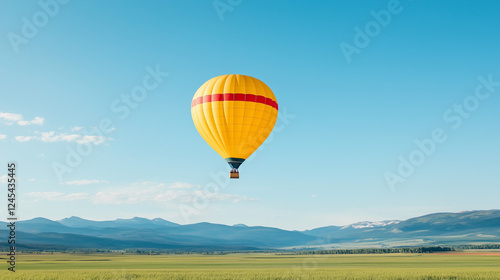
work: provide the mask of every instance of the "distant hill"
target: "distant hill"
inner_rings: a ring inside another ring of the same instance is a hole
[[[433,245],[442,245],[465,244],[492,242],[490,243],[500,242],[500,210],[480,210],[476,211],[469,211],[457,213],[436,213],[410,219],[403,221],[386,221],[374,223],[363,222],[341,227],[327,227],[319,228],[302,232],[308,234],[313,235],[324,241],[322,244],[342,244],[342,247],[356,247],[369,245],[375,247],[384,247],[414,245],[422,246]]]
[[[69,227],[81,227],[104,228],[129,227],[135,227],[142,226],[151,227],[174,226],[178,226],[180,225],[160,218],[156,218],[151,220],[144,218],[135,217],[131,219],[119,219],[112,221],[95,221],[83,219],[78,217],[72,216],[72,217],[62,219],[62,220],[56,222],[60,222],[59,223]]]
[[[376,247],[426,246],[489,243],[500,243],[500,210],[479,210],[456,213],[435,213],[402,221],[394,220],[371,222],[361,222],[343,226],[327,226],[304,231],[289,231],[276,228],[236,224],[232,226],[208,223],[201,223],[182,225],[158,218],[150,219],[136,217],[131,219],[119,219],[111,221],[92,221],[73,216],[57,221],[41,218],[17,222],[17,232],[19,247],[27,249],[47,249],[62,250],[74,248],[117,249],[135,248],[185,250],[189,251],[202,250],[246,250],[287,248],[308,249]],[[0,235],[8,236],[4,222],[0,222]]]
[[[242,224],[231,226],[208,223],[201,223],[185,225],[181,225],[157,218],[152,220],[143,218],[119,219],[112,221],[96,221],[88,220],[77,217],[71,217],[56,221],[40,218],[17,222],[17,227],[19,243],[28,248],[39,248],[51,245],[55,248],[94,248],[113,249],[136,248],[192,250],[198,249],[229,250],[246,250],[265,249],[299,245],[304,244],[315,239],[315,237],[296,231],[289,231],[268,227],[250,227]],[[7,234],[3,221],[0,234]]]

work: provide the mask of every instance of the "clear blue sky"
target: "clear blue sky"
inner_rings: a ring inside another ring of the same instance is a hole
[[[161,218],[180,223],[205,222],[273,226],[288,229],[304,229],[329,225],[341,225],[364,220],[403,219],[432,212],[500,208],[500,132],[498,126],[500,116],[500,74],[500,1],[494,1],[378,1],[218,1],[202,1],[70,1],[64,5],[53,1],[24,1],[0,0],[0,146],[0,178],[5,181],[7,161],[16,160],[19,166],[19,218],[26,219],[41,216],[53,219],[75,216],[98,220],[135,217]],[[224,160],[206,144],[196,130],[191,119],[190,104],[195,91],[209,78],[230,73],[250,75],[264,81],[275,92],[281,111],[272,137],[241,168],[241,180],[226,182],[228,167]],[[443,134],[428,155],[419,150],[414,141],[430,138],[436,128]],[[68,150],[77,151],[78,147],[91,147],[92,151],[72,168],[66,162]],[[122,99],[138,93],[145,80],[149,88],[139,101],[127,104]],[[400,156],[418,165],[411,174],[397,171],[401,164]],[[89,135],[102,122],[111,124],[112,128],[99,137]],[[56,163],[68,166],[60,181],[54,169]],[[0,217],[6,218],[6,198],[1,198]],[[388,172],[402,179],[391,185],[386,179]],[[368,41],[357,33],[356,26],[372,35]],[[356,48],[356,52],[346,55],[341,46]],[[487,88],[477,77],[493,80]],[[375,21],[372,11],[379,16],[383,26]],[[156,79],[148,77],[156,70]]]

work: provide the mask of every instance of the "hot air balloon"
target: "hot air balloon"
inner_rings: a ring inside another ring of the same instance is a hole
[[[276,122],[278,114],[278,106],[276,98],[270,88],[260,80],[246,75],[230,74],[212,78],[203,84],[197,91],[192,99],[191,110],[193,121],[199,133],[214,150],[227,161],[231,168],[230,178],[239,179],[239,167],[265,140],[271,132]]]

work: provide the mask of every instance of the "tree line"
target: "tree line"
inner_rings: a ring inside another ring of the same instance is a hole
[[[350,249],[339,249],[325,250],[303,251],[290,252],[276,253],[282,255],[290,254],[297,255],[303,255],[326,254],[377,254],[400,253],[426,253],[441,252],[454,251],[455,249],[451,247],[433,246],[429,247],[413,247],[391,248],[372,248]]]
[[[458,249],[500,249],[500,244],[482,244],[478,245],[461,245],[455,247]]]

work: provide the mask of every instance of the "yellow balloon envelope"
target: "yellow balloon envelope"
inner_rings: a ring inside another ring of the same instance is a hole
[[[239,178],[239,167],[265,140],[271,132],[276,122],[278,114],[278,106],[276,98],[270,88],[260,80],[246,75],[231,74],[219,76],[211,79],[206,82],[198,89],[193,98],[191,108],[192,117],[197,130],[207,143],[228,162],[232,169],[229,178]]]

